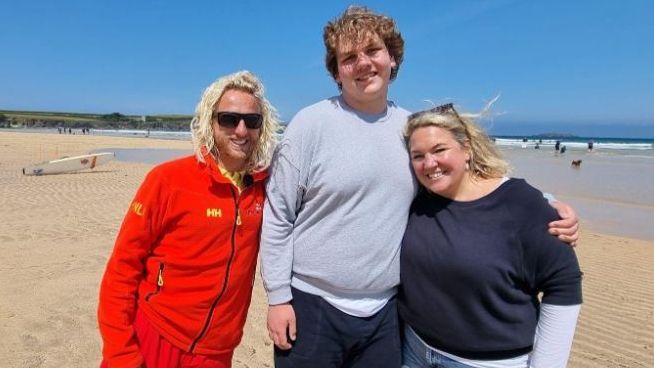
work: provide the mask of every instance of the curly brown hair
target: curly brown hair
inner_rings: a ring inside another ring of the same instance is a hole
[[[389,52],[390,56],[394,58],[396,65],[391,72],[390,81],[394,80],[398,74],[399,68],[403,60],[404,50],[404,41],[392,18],[376,13],[365,7],[355,6],[349,6],[341,16],[331,21],[324,27],[323,38],[326,49],[326,55],[325,60],[326,66],[332,77],[336,79],[338,75],[338,62],[336,56],[338,45],[344,41],[360,44],[369,40],[375,33],[384,43]]]

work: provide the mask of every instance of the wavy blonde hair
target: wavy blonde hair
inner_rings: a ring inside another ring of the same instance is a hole
[[[191,122],[190,127],[195,155],[200,162],[204,162],[204,155],[207,151],[219,162],[220,155],[214,142],[214,131],[212,121],[213,108],[227,90],[238,90],[252,95],[258,100],[263,120],[258,140],[255,145],[254,151],[246,163],[246,170],[250,172],[264,169],[269,166],[273,151],[277,141],[277,131],[280,127],[277,112],[265,97],[264,92],[264,86],[254,74],[248,71],[241,71],[219,78],[206,88],[196,108],[195,114]]]
[[[418,128],[433,126],[449,131],[461,146],[468,149],[470,154],[469,169],[473,177],[486,179],[504,177],[510,170],[509,166],[495,145],[482,128],[475,123],[475,119],[485,114],[459,114],[454,108],[452,104],[447,104],[416,113],[410,115],[404,129],[404,136],[408,150],[411,136]]]
[[[403,60],[404,50],[404,41],[392,18],[376,13],[365,7],[357,6],[349,6],[341,16],[327,23],[323,31],[323,38],[326,49],[325,64],[332,77],[336,79],[338,72],[338,63],[336,54],[340,43],[344,42],[351,42],[355,44],[359,44],[366,41],[373,35],[378,35],[385,45],[389,53],[395,59],[396,65],[391,71],[390,81],[394,80],[398,74],[399,68]]]

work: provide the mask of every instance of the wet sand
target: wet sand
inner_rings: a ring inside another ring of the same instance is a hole
[[[190,142],[139,138],[52,135],[4,132],[0,133],[0,250],[3,254],[0,266],[0,362],[6,367],[95,367],[99,365],[101,348],[96,319],[98,285],[122,218],[139,184],[152,164],[113,161],[88,172],[38,177],[22,176],[21,168],[30,164],[67,155],[76,155],[103,148],[162,148],[180,150],[190,150]],[[639,239],[602,233],[605,225],[596,223],[581,210],[584,221],[582,239],[577,250],[584,273],[584,304],[578,326],[569,367],[654,367],[654,285],[651,281],[654,276],[654,237],[646,235]],[[265,328],[267,305],[261,281],[257,280],[243,340],[235,355],[233,367],[272,367],[272,347]],[[562,178],[569,165],[555,162],[550,168],[545,157],[531,157],[514,152],[519,157],[525,157],[526,167],[541,167],[536,173]],[[565,200],[580,197],[568,186],[554,187],[536,175],[525,175],[532,182]],[[643,210],[635,219],[652,221],[651,206],[636,198],[630,204]],[[595,196],[590,199],[600,207],[623,201]],[[633,172],[626,168],[624,173],[637,178],[642,167],[634,167]],[[593,165],[587,165],[573,176],[592,171]],[[593,178],[587,186],[604,184]],[[550,174],[544,170],[561,170]]]
[[[513,168],[512,176],[525,178],[530,183],[543,191],[552,193],[558,198],[573,205],[583,220],[583,224],[593,231],[648,240],[654,240],[654,228],[651,224],[654,217],[654,151],[594,151],[589,153],[584,150],[568,150],[564,155],[556,155],[552,149],[540,149],[503,148],[502,151]],[[572,160],[582,160],[581,165],[576,168],[571,165]]]

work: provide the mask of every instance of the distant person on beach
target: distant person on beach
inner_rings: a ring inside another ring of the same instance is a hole
[[[405,133],[413,170],[421,186],[411,208],[401,252],[401,286],[399,296],[399,313],[405,323],[404,336],[403,367],[429,367],[432,361],[441,361],[440,367],[566,367],[581,303],[581,272],[573,249],[547,232],[547,223],[556,220],[558,216],[539,191],[520,179],[506,178],[508,166],[485,133],[467,115],[459,115],[451,103],[410,115]]]
[[[392,19],[364,8],[353,6],[325,26],[323,36],[326,49],[326,66],[342,93],[302,109],[292,119],[275,153],[268,183],[261,244],[262,275],[269,301],[268,332],[275,345],[275,367],[399,367],[401,363],[400,328],[397,312],[396,290],[400,275],[400,244],[407,221],[409,208],[417,189],[408,162],[408,156],[401,133],[409,113],[387,99],[389,83],[396,77],[403,58],[404,42]],[[571,242],[577,240],[575,214],[570,219],[552,223]],[[562,216],[573,213],[568,206],[562,206]]]
[[[555,145],[554,147],[556,152],[558,153],[560,149],[561,144],[560,140],[556,140]]]
[[[588,146],[588,152],[592,152],[594,145],[594,144],[593,140],[589,140],[591,141],[588,141],[587,148]]]
[[[102,367],[231,367],[232,354],[241,339],[254,281],[264,200],[264,184],[278,126],[275,110],[266,99],[262,83],[250,72],[242,71],[219,78],[204,91],[191,123],[191,129],[195,154],[156,166],[146,177],[129,208],[119,232],[101,284],[98,312],[99,325],[104,345]]]

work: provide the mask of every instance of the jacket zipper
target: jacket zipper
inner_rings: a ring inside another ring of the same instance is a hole
[[[206,334],[215,309],[219,301],[226,291],[232,262],[235,254],[235,235],[237,227],[241,222],[239,204],[240,196],[237,197],[233,187],[230,188],[236,211],[236,217],[233,225],[231,237],[231,251],[227,266],[225,277],[223,282],[223,286],[217,297],[214,300],[210,308],[206,319],[202,329],[191,345],[188,353],[193,353],[196,346],[200,339]]]
[[[160,262],[159,269],[157,279],[157,285],[156,290],[146,295],[145,300],[147,302],[155,295],[159,294],[159,293],[161,289],[164,284],[163,274],[164,268],[164,264]]]

